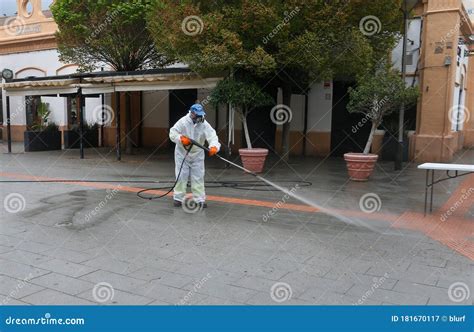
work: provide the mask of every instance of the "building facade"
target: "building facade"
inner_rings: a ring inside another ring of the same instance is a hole
[[[472,21],[473,1],[449,0],[420,0],[409,23],[407,58],[407,83],[420,86],[421,96],[417,106],[407,112],[407,147],[410,159],[418,161],[449,161],[460,148],[474,148],[474,61],[471,52],[474,33]],[[348,101],[347,89],[354,84],[350,82],[327,81],[313,84],[307,94],[293,94],[291,108],[290,150],[292,155],[319,156],[339,156],[346,152],[362,150],[370,128],[369,124],[354,132],[353,127],[361,122],[362,116],[348,113],[345,107]],[[16,78],[68,75],[77,71],[77,65],[59,62],[55,35],[57,27],[48,8],[42,7],[53,1],[31,0],[17,0],[17,15],[0,18],[0,69],[7,68],[12,70]],[[205,101],[211,89],[199,88],[135,92],[131,93],[132,127],[133,144],[138,147],[169,148],[168,130],[195,100]],[[251,113],[249,121],[251,136],[257,146],[267,147],[277,152],[281,141],[281,127],[270,120],[270,108]],[[19,96],[11,96],[11,135],[14,141],[21,141],[25,130],[31,125],[38,99]],[[217,129],[222,140],[226,143],[229,139],[227,131],[228,123],[235,124],[230,146],[235,149],[242,146],[241,123],[234,113],[224,108],[216,110],[207,105],[208,121]],[[51,120],[66,129],[74,125],[77,101],[73,98],[47,97],[42,96],[39,100],[48,103],[51,109]],[[86,98],[85,120],[89,123],[97,122],[96,109],[101,106],[101,98]],[[105,125],[102,143],[106,146],[115,146],[114,126],[113,122]],[[379,131],[372,150],[380,152],[388,143],[383,131]],[[400,67],[402,50],[399,44],[392,52],[394,67]],[[115,98],[109,93],[104,93],[104,102],[114,110]],[[390,132],[388,127],[399,120],[386,120],[381,129]],[[3,119],[5,119],[6,99],[2,97]],[[121,104],[125,104],[125,95],[121,96]],[[277,102],[281,102],[281,92],[277,96]],[[3,138],[7,137],[4,129]]]

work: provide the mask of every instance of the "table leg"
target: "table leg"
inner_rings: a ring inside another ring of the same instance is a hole
[[[428,187],[429,175],[429,170],[426,170],[426,174],[425,189],[425,194],[424,211],[424,216],[426,216],[427,208],[427,203],[428,191],[429,185]]]
[[[435,170],[432,170],[431,177],[431,190],[430,207],[430,214],[432,213],[433,201],[434,184],[434,176]]]

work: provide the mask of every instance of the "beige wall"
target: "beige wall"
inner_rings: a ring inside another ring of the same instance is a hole
[[[453,132],[448,115],[454,101],[454,91],[457,67],[456,63],[459,34],[466,36],[472,34],[472,26],[469,20],[460,0],[425,1],[423,6],[424,24],[420,64],[420,85],[421,95],[418,107],[416,134],[413,138],[414,142],[414,159],[418,161],[448,161],[452,160],[454,153],[461,148],[462,137],[465,132]],[[472,83],[468,82],[473,78],[468,77],[466,94],[467,98],[472,98]],[[445,65],[445,61],[449,56],[451,60],[451,65]]]

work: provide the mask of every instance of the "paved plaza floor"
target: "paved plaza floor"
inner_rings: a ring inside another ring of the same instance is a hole
[[[435,189],[434,213],[423,217],[425,173],[416,169],[416,164],[408,163],[401,172],[393,171],[393,162],[379,162],[370,182],[349,182],[343,159],[292,158],[288,164],[274,156],[269,159],[263,177],[289,189],[304,202],[279,191],[261,191],[270,188],[250,185],[233,187],[229,181],[256,181],[253,177],[213,159],[206,162],[206,181],[226,181],[226,186],[211,184],[207,187],[208,209],[196,212],[173,207],[171,196],[156,200],[139,199],[136,194],[140,189],[162,185],[132,181],[173,181],[174,169],[172,154],[144,152],[115,161],[114,151],[88,148],[82,161],[77,150],[25,153],[15,144],[13,154],[7,154],[3,143],[0,155],[0,181],[94,180],[123,182],[0,182],[2,206],[0,229],[0,301],[4,304],[229,304],[288,304],[292,305],[335,304],[371,305],[376,304],[472,304],[474,288],[474,174],[438,184]],[[457,154],[456,161],[473,164],[474,149]]]

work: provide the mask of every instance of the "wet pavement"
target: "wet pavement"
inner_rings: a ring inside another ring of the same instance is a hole
[[[172,181],[174,172],[173,155],[145,152],[115,161],[115,151],[86,149],[86,159],[80,160],[78,150],[23,153],[20,145],[14,144],[14,154],[6,154],[6,145],[0,145],[0,181],[98,180],[122,182],[45,182],[1,183],[0,197],[3,202],[0,227],[0,300],[5,304],[344,304],[472,304],[474,253],[474,174],[438,184],[435,189],[435,213],[423,217],[425,173],[409,162],[401,172],[394,172],[392,162],[379,162],[370,181],[363,183],[349,182],[343,160],[336,158],[295,158],[286,163],[273,156],[268,160],[263,177],[287,188],[304,202],[267,187],[256,186],[255,182],[236,185],[235,181],[256,181],[253,177],[215,160],[208,160],[206,165],[208,186],[208,208],[202,211],[173,207],[171,197],[154,200],[139,199],[136,194],[140,189],[169,185],[169,183],[143,183],[130,181]],[[457,154],[456,163],[474,163],[474,149]],[[163,189],[151,193],[161,194]]]

